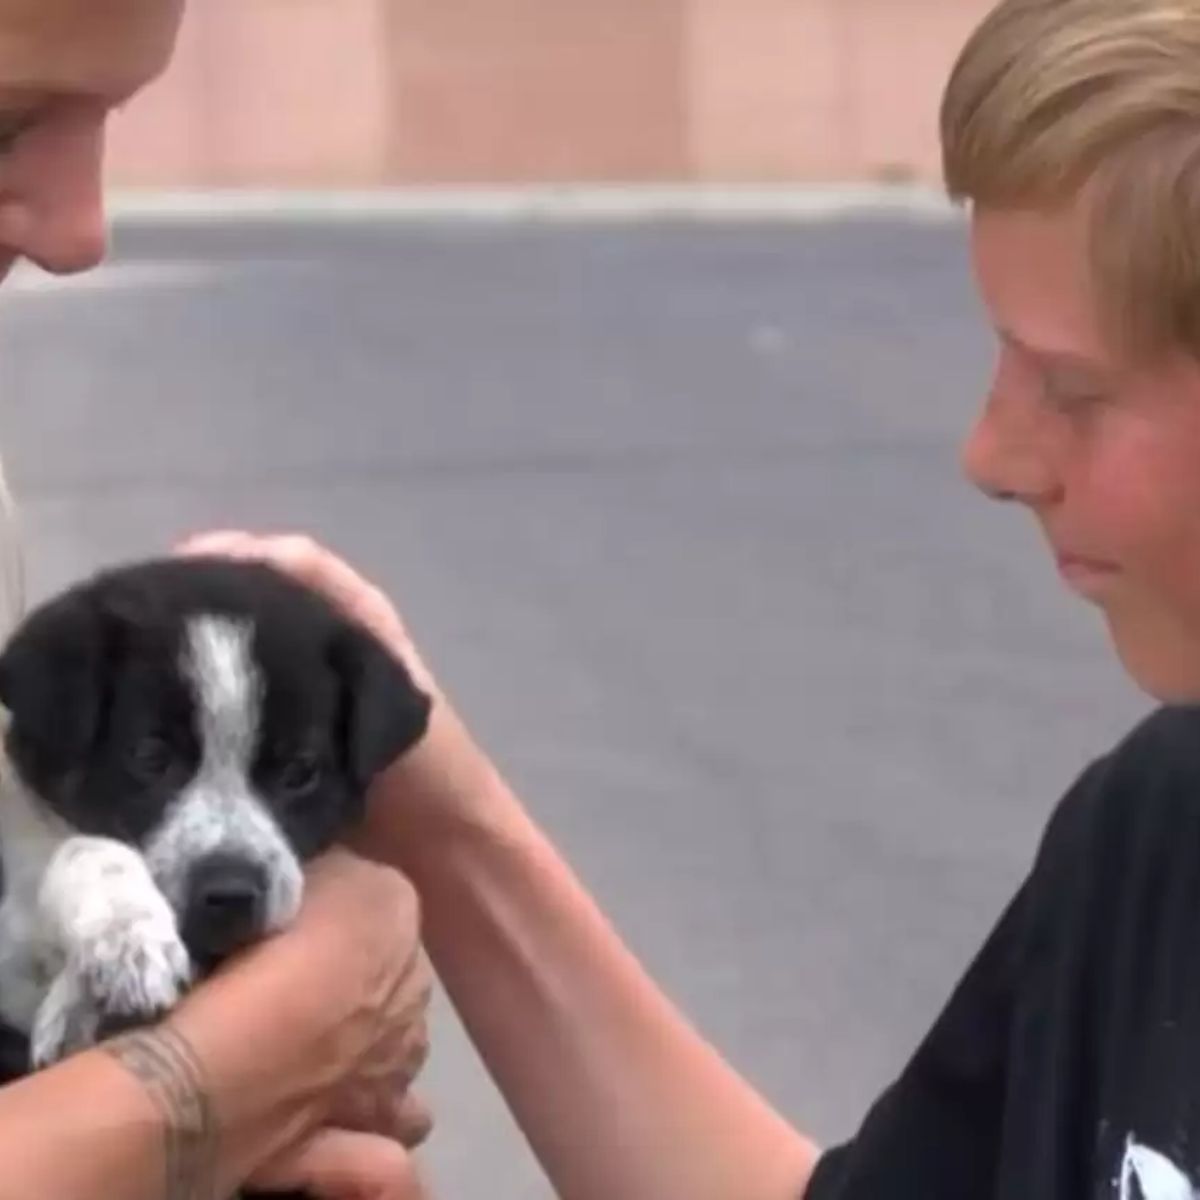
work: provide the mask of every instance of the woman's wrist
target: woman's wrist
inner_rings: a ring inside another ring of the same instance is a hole
[[[237,1167],[229,1165],[222,1137],[221,1123],[206,1071],[187,1040],[177,1031],[164,1025],[130,1031],[102,1043],[98,1049],[138,1084],[153,1109],[157,1122],[165,1195],[200,1196],[219,1195],[238,1180]]]
[[[215,1156],[236,1184],[323,1124],[340,1072],[334,1038],[306,1032],[333,1029],[337,1022],[324,1013],[303,1011],[326,1001],[310,991],[272,1002],[271,991],[245,974],[256,970],[254,962],[244,962],[229,977],[219,975],[201,985],[154,1031],[157,1037],[176,1050],[175,1064],[157,1063],[170,1074],[160,1082],[151,1077],[146,1082],[157,1088],[171,1129],[199,1121],[215,1140]],[[136,1034],[130,1035],[135,1055],[143,1051]],[[157,1064],[144,1060],[143,1069],[152,1072]],[[129,1067],[129,1043],[115,1047],[124,1050]],[[191,1098],[181,1103],[175,1098],[182,1094]]]

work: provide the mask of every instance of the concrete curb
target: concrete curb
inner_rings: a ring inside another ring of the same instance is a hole
[[[129,224],[203,224],[247,221],[345,223],[368,221],[500,223],[727,222],[803,223],[854,216],[886,216],[933,221],[955,220],[959,211],[936,189],[908,185],[705,186],[604,186],[439,188],[429,187],[335,190],[236,189],[144,191],[118,189],[109,195],[113,221]]]

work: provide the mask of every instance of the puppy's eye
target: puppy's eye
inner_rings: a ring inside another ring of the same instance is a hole
[[[148,735],[134,743],[127,756],[127,762],[132,772],[144,782],[151,783],[161,781],[171,770],[174,764],[174,755],[170,744],[163,738],[156,735]]]
[[[294,758],[284,765],[278,776],[278,783],[281,790],[291,797],[298,797],[306,795],[316,788],[320,782],[321,776],[320,768],[314,757],[305,755]]]

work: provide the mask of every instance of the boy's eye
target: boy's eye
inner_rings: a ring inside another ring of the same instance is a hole
[[[1053,374],[1044,374],[1041,380],[1041,388],[1044,399],[1051,405],[1064,410],[1081,409],[1102,401],[1104,397],[1104,390],[1096,383],[1082,379],[1069,379],[1058,377]]]

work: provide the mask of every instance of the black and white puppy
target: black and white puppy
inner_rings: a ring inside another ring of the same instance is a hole
[[[394,655],[315,593],[265,565],[214,559],[165,559],[109,570],[49,601],[29,616],[0,653],[0,700],[7,710],[5,779],[0,794],[0,1021],[30,1038],[29,1066],[41,1066],[92,1043],[110,1029],[156,1017],[174,1004],[191,981],[241,946],[287,926],[302,902],[302,863],[330,846],[362,813],[368,783],[379,770],[422,738],[431,704]]]

